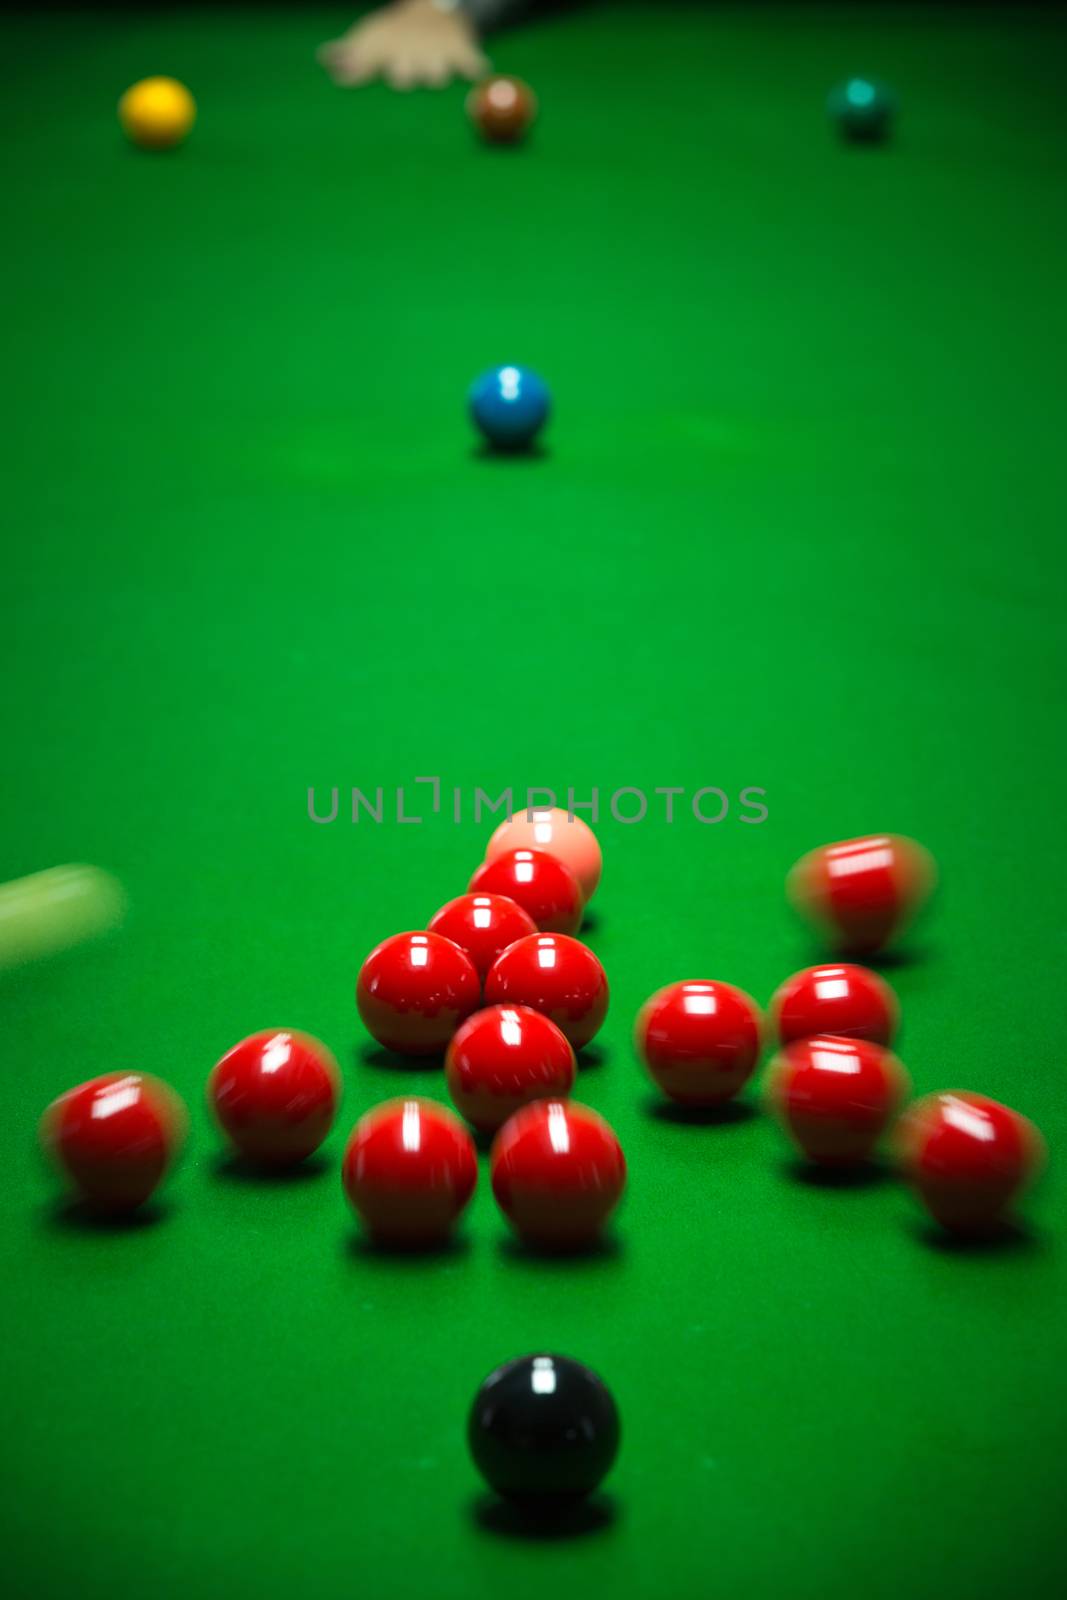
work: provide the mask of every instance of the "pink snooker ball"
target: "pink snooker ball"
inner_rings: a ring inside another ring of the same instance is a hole
[[[601,849],[594,833],[587,823],[562,808],[554,807],[520,811],[499,825],[490,838],[486,852],[486,861],[491,862],[504,853],[518,848],[535,849],[551,855],[568,867],[577,880],[585,902],[591,898],[599,883],[602,867]]]

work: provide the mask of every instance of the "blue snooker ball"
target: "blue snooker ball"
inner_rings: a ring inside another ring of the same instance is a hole
[[[550,407],[550,394],[547,386],[539,376],[528,369],[513,365],[505,365],[491,369],[478,378],[472,386],[469,399],[471,416],[489,444],[498,449],[518,450],[530,445],[548,418]]]

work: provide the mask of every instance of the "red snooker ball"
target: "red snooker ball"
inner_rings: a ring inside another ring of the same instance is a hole
[[[554,856],[570,869],[577,880],[584,900],[587,904],[597,889],[602,872],[602,854],[598,840],[589,825],[570,811],[557,807],[543,807],[524,810],[503,821],[493,832],[486,849],[486,860],[492,860],[512,849],[525,848],[540,850]]]
[[[706,1107],[720,1104],[734,1097],[753,1072],[761,1048],[761,1014],[755,1002],[746,993],[726,983],[701,980],[678,981],[654,993],[641,1009],[635,1023],[635,1048],[656,1083],[666,1096],[683,1105]]]
[[[849,840],[814,849],[798,861],[789,875],[787,890],[794,907],[840,952],[861,955],[877,952],[903,931],[924,906],[936,883],[936,870],[931,855],[915,841],[900,836],[880,835]]]
[[[477,1180],[476,1152],[470,1135],[451,1111],[433,1101],[413,1097],[380,1104],[359,1120],[350,1137],[343,1157],[342,1182],[349,1201],[374,1239],[387,1244],[428,1245],[443,1242],[471,1197]]]
[[[986,1233],[1000,1225],[1013,1202],[1042,1169],[1046,1145],[1033,1123],[1005,1105],[974,1093],[951,1091],[929,1095],[911,1105],[897,1127],[896,1148],[901,1171],[935,1221],[948,1231],[961,1235]]]
[[[856,965],[834,964],[803,969],[785,981],[772,998],[770,1008],[772,1024],[781,1044],[821,1034],[860,1038],[885,1046],[890,1044],[899,1026],[899,1005],[891,988],[874,972]]]
[[[92,1079],[62,1094],[45,1112],[40,1129],[42,1146],[70,1182],[78,1198],[97,1211],[115,1213],[131,1212],[150,1198],[177,1155],[187,1132],[187,1116],[184,1105],[168,1085],[148,1074],[115,1072]]]
[[[369,1032],[384,1048],[407,1055],[430,1055],[442,1052],[460,1022],[480,1005],[481,989],[478,973],[468,955],[453,942],[437,933],[420,931],[395,934],[376,947],[365,959],[357,980],[356,1001],[362,1019]]]
[[[536,934],[517,941],[500,955],[485,979],[485,1003],[528,1006],[549,1016],[577,1051],[590,1042],[602,1024],[608,1008],[609,990],[603,967],[592,951],[578,940],[559,933]]]
[[[341,1073],[332,1054],[316,1038],[291,1030],[267,1030],[241,1040],[214,1067],[208,1081],[208,1102],[221,1128],[236,1149],[251,1161],[279,1167],[299,1163],[318,1149],[333,1124],[342,1091]]]
[[[469,891],[507,896],[523,908],[541,932],[577,933],[582,921],[583,901],[577,880],[568,867],[547,852],[517,848],[483,863],[474,873],[469,884]]]
[[[513,76],[493,75],[474,86],[468,94],[466,104],[467,114],[485,142],[496,144],[515,144],[523,138],[536,117],[538,102],[533,91],[525,82]]]
[[[610,1126],[591,1109],[572,1101],[541,1100],[522,1108],[500,1129],[491,1151],[491,1178],[494,1197],[522,1240],[543,1247],[577,1247],[593,1243],[621,1197],[626,1181],[626,1164],[620,1144]]]
[[[536,922],[514,901],[500,894],[472,894],[468,893],[450,901],[434,914],[428,925],[429,930],[450,939],[467,953],[481,978],[485,976],[497,955],[515,940],[537,931]]]
[[[495,1006],[479,1011],[462,1024],[449,1045],[445,1067],[450,1096],[463,1116],[480,1131],[495,1132],[519,1107],[539,1098],[565,1098],[573,1088],[576,1072],[574,1052],[566,1037],[546,1016],[525,1006]]]
[[[822,1165],[855,1165],[869,1160],[877,1143],[910,1091],[909,1078],[896,1056],[878,1044],[865,1040],[825,1035],[797,1041],[786,1046],[771,1063],[767,1091],[770,1104],[790,1138],[810,1161]]]

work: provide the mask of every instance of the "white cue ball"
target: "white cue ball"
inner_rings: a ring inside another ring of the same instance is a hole
[[[98,868],[85,865],[62,865],[0,885],[0,972],[63,950],[118,927],[125,911],[125,895],[116,878]]]

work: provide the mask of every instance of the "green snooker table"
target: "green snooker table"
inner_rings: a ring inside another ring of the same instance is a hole
[[[542,118],[524,150],[485,150],[465,126],[462,88],[414,95],[334,89],[313,53],[353,19],[342,5],[18,15],[6,23],[3,679],[6,705],[0,879],[79,859],[114,870],[130,896],[125,926],[105,939],[3,974],[4,1569],[17,1596],[500,1597],[976,1597],[1063,1592],[1064,1293],[1064,779],[1067,249],[1063,18],[1041,10],[644,5],[571,7],[495,38],[494,63],[536,85]],[[402,1092],[447,1099],[440,1063],[404,1064],[374,1048],[354,1011],[354,980],[365,952],[463,890],[495,822],[473,799],[533,785],[599,799],[605,874],[586,929],[612,983],[612,1008],[577,1090],[619,1133],[630,1183],[604,1248],[574,1259],[536,1259],[512,1242],[482,1174],[453,1248],[412,1258],[367,1248],[338,1183],[344,1139],[363,1110]],[[994,1248],[953,1248],[887,1173],[847,1187],[811,1181],[761,1106],[761,1071],[732,1117],[687,1121],[659,1102],[632,1053],[631,1022],[648,993],[676,977],[722,977],[759,998],[822,952],[785,905],[786,870],[811,845],[886,828],[919,837],[938,858],[942,889],[926,920],[882,968],[904,1008],[899,1050],[918,1092],[967,1087],[1007,1101],[1042,1127],[1052,1159],[1018,1230]],[[536,1535],[487,1496],[466,1453],[465,1412],[490,1367],[539,1347],[579,1357],[610,1382],[624,1421],[619,1462],[585,1517]],[[185,1159],[138,1225],[103,1227],[62,1205],[34,1145],[43,1106],[72,1083],[118,1067],[160,1074],[191,1108]],[[287,1180],[257,1179],[226,1158],[203,1104],[207,1071],[242,1034],[284,1024],[322,1037],[344,1068],[343,1111],[320,1156]],[[527,361],[551,382],[555,411],[539,451],[505,460],[479,449],[464,409],[472,377],[500,360]],[[162,71],[189,83],[200,119],[181,150],[149,156],[122,141],[114,104],[130,81]],[[900,94],[899,130],[885,148],[842,147],[824,122],[826,91],[851,71],[875,72]],[[721,822],[699,822],[690,799],[717,787],[730,803]],[[638,823],[611,815],[622,788],[649,798]],[[383,788],[381,824],[349,803]],[[739,798],[762,789],[762,822]]]

